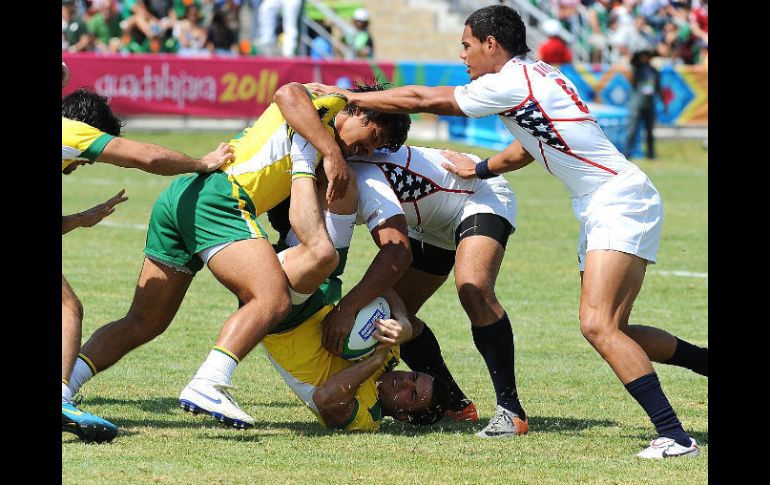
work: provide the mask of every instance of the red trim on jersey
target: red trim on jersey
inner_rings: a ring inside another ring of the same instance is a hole
[[[407,145],[406,147],[407,149],[407,159],[406,163],[405,168],[408,168],[411,160],[411,147]]]
[[[404,171],[417,176],[428,181],[440,191],[452,193],[469,194],[474,194],[476,191],[460,189],[450,189],[443,187],[428,177],[424,175],[408,169],[409,158],[407,161],[407,166],[401,166],[398,164],[390,162],[377,162],[361,160],[353,160],[360,163],[367,163],[377,165],[388,165],[403,169]],[[414,200],[419,200],[425,196],[422,196]],[[390,179],[387,177],[389,181],[390,184]]]
[[[417,219],[417,223],[416,226],[420,226],[421,224],[421,216],[417,202],[417,200],[416,200],[411,203],[414,205],[414,208]]]
[[[548,145],[549,147],[578,159],[598,168],[602,169],[617,176],[617,172],[587,159],[574,154],[556,129],[552,122],[555,120],[550,119],[537,101],[532,92],[531,84],[527,72],[526,65],[522,65],[524,69],[524,73],[528,83],[529,95],[537,106],[543,117],[547,120],[553,131],[558,138],[566,148],[566,150],[562,150]],[[542,141],[538,139],[546,168],[548,168],[545,159],[544,152],[542,146]],[[561,121],[579,121],[579,119],[575,120],[558,120]],[[530,133],[530,135],[537,139],[537,137]],[[548,171],[552,173],[549,168]]]
[[[543,148],[543,144],[542,141],[538,140],[540,152],[543,159],[544,165],[547,171],[552,175],[553,175],[548,165],[547,159],[544,152]]]

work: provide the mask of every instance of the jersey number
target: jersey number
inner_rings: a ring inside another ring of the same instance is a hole
[[[581,112],[585,113],[589,113],[587,106],[582,102],[577,94],[573,89],[569,87],[563,79],[558,78],[554,80],[560,85],[565,92],[569,95]]]

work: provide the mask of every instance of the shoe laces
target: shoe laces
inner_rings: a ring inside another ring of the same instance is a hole
[[[514,427],[513,416],[509,412],[503,411],[498,411],[490,420],[487,427],[489,428],[496,429],[503,428],[506,424]]]

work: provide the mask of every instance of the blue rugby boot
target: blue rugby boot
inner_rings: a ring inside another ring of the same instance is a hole
[[[62,401],[62,431],[73,433],[85,442],[93,442],[100,443],[112,441],[116,436],[118,432],[118,427],[106,420],[90,413],[80,410],[71,402]]]

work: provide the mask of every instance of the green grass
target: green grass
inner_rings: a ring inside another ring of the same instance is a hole
[[[518,229],[510,241],[496,289],[512,320],[516,342],[517,383],[522,401],[530,417],[530,435],[498,442],[478,439],[472,434],[480,425],[447,423],[419,429],[386,419],[380,433],[352,435],[324,431],[282,382],[259,349],[246,358],[235,373],[236,399],[258,421],[255,429],[239,432],[182,412],[177,403],[179,392],[198,368],[236,302],[205,269],[195,279],[176,318],[165,334],[135,351],[83,387],[83,408],[112,420],[122,428],[119,437],[110,445],[84,445],[71,434],[62,434],[63,483],[114,484],[146,483],[191,484],[304,483],[707,483],[708,473],[708,380],[685,369],[656,365],[663,387],[685,427],[703,445],[701,458],[650,463],[633,457],[654,437],[654,428],[605,363],[581,336],[577,320],[579,278],[576,262],[577,226],[563,185],[535,164],[507,177],[518,198],[520,212]],[[84,341],[97,327],[125,315],[142,261],[146,225],[154,198],[172,179],[95,163],[63,178],[63,214],[85,209],[126,188],[130,199],[102,224],[63,236],[63,271],[85,306]],[[663,195],[666,218],[657,265],[650,267],[631,322],[659,326],[698,345],[708,345],[708,278],[665,275],[672,270],[707,274],[707,152],[695,141],[660,142],[657,162],[638,160]],[[469,327],[450,279],[424,307],[420,316],[432,325],[450,368],[467,394],[477,403],[484,423],[494,411],[494,396],[484,363],[473,345]],[[200,157],[231,133],[132,133],[128,137],[159,143]],[[356,229],[344,281],[347,289],[360,278],[377,249],[361,225]],[[488,156],[493,152],[442,142],[436,144]]]

